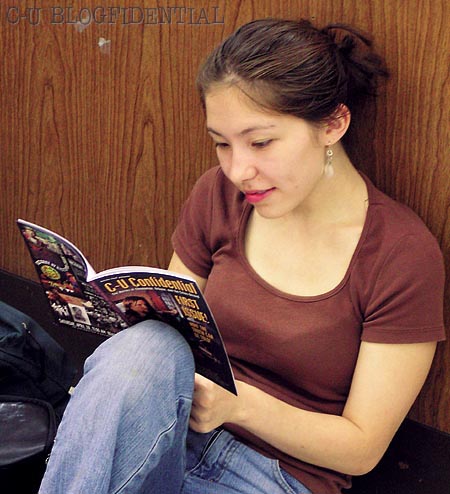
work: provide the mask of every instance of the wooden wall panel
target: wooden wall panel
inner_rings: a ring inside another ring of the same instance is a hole
[[[374,0],[368,3],[357,0],[290,0],[190,1],[183,10],[169,12],[167,3],[132,0],[115,1],[122,9],[116,17],[107,2],[91,0],[69,2],[45,0],[41,2],[11,0],[0,4],[0,178],[3,188],[0,197],[0,267],[30,279],[36,276],[14,223],[16,216],[39,222],[68,236],[83,249],[97,270],[125,263],[166,266],[171,253],[170,238],[181,205],[197,177],[215,162],[213,150],[204,130],[204,120],[194,88],[195,73],[204,54],[239,25],[253,18],[268,16],[306,17],[322,23],[347,21],[373,33],[377,44],[392,70],[392,79],[378,100],[374,118],[355,117],[354,144],[349,150],[354,160],[386,192],[416,209],[440,242],[450,274],[450,170],[447,157],[449,112],[448,101],[449,6],[445,0]],[[450,432],[450,344],[441,344],[429,380],[411,415],[422,422]],[[108,17],[102,19],[97,9],[95,19],[88,25],[86,16],[102,5]],[[448,285],[445,311],[449,322]],[[142,22],[143,9],[148,9],[146,23]],[[101,38],[110,41],[101,47]]]

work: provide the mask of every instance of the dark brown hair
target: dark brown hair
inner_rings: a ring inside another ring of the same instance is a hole
[[[351,111],[363,99],[376,94],[378,76],[389,76],[383,59],[372,51],[372,41],[355,28],[340,24],[329,25],[320,30],[306,20],[295,21],[269,18],[250,22],[242,26],[212,51],[200,69],[197,79],[197,85],[203,105],[208,91],[213,84],[227,83],[236,85],[261,107],[280,113],[290,114],[314,123],[323,122],[334,114],[340,104],[345,104]]]

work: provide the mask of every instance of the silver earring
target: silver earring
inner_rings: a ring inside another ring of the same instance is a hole
[[[333,152],[331,148],[327,144],[326,149],[326,157],[324,169],[324,175],[329,178],[330,178],[334,175],[333,158]]]

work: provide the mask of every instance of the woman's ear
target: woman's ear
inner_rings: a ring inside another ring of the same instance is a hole
[[[339,104],[334,112],[325,123],[325,132],[324,136],[328,145],[332,145],[339,141],[343,137],[347,130],[350,124],[351,119],[351,115],[350,111],[347,106],[343,104]]]

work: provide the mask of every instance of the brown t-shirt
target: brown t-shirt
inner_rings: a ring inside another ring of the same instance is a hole
[[[205,294],[222,334],[236,378],[251,384],[292,405],[307,410],[338,415],[342,413],[349,391],[361,341],[391,343],[411,343],[444,339],[443,310],[444,269],[442,256],[435,239],[414,212],[384,195],[364,176],[369,192],[369,206],[363,231],[344,278],[333,290],[318,296],[294,296],[276,289],[260,278],[248,263],[244,254],[244,236],[247,223],[252,207],[216,166],[204,174],[196,184],[182,211],[180,220],[172,238],[174,249],[186,266],[201,277],[208,278]],[[350,478],[345,475],[305,463],[281,452],[241,428],[227,423],[227,428],[243,441],[267,456],[279,459],[280,465],[317,494],[339,493],[343,487],[350,487]]]

